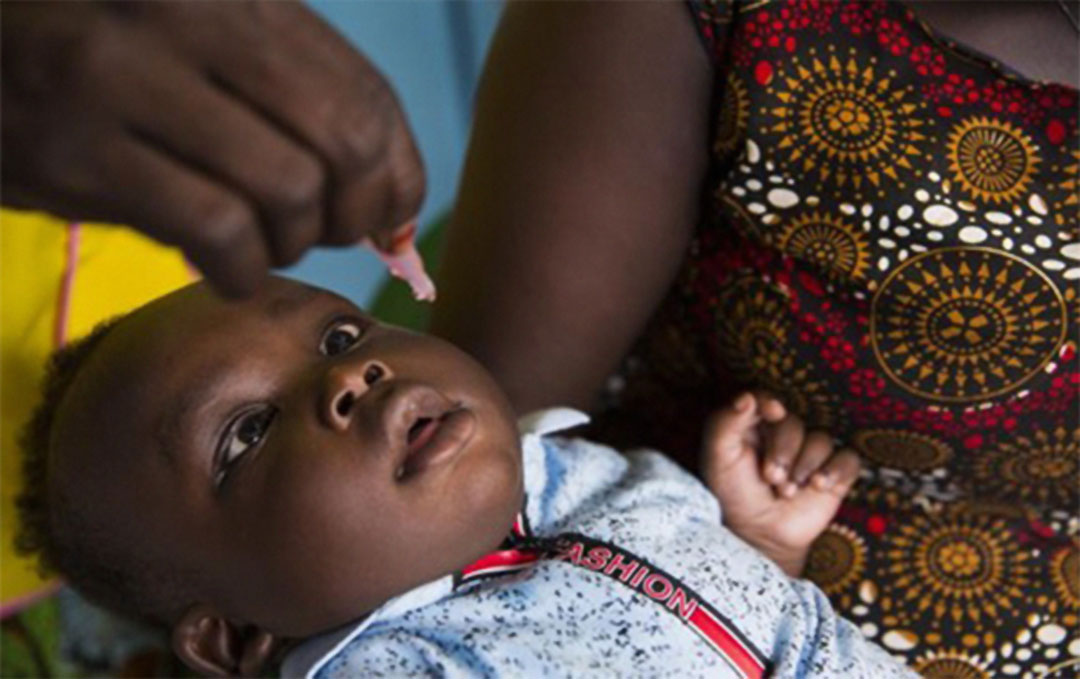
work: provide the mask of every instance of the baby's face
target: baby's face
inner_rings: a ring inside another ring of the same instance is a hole
[[[225,304],[202,285],[191,286],[153,303],[122,322],[100,347],[61,408],[55,459],[55,482],[68,485],[120,536],[191,574],[203,601],[229,619],[287,636],[308,635],[352,620],[405,590],[463,566],[496,547],[508,531],[522,498],[519,444],[511,408],[486,372],[465,354],[441,340],[381,325],[343,298],[277,278],[251,302]]]

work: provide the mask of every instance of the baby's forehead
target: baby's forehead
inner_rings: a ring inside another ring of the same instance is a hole
[[[328,291],[282,278],[271,278],[263,289],[252,298],[238,302],[222,300],[204,283],[194,284],[161,298],[123,319],[103,342],[87,378],[115,396],[117,391],[126,392],[149,381],[155,382],[165,375],[192,369],[193,365],[214,362],[214,356],[238,343],[240,347],[248,346],[252,331],[264,338],[268,332],[287,333],[291,321],[304,323],[309,316],[344,305],[352,306],[348,301]]]
[[[229,314],[241,314],[264,315],[276,319],[284,318],[314,304],[334,301],[348,303],[345,299],[328,290],[286,278],[271,276],[264,285],[252,297],[242,300],[226,300],[217,296],[206,282],[196,283],[161,299],[165,307],[171,307],[173,311],[180,309],[187,313],[210,312]],[[168,312],[168,308],[160,310]]]
[[[195,335],[201,341],[205,335],[220,336],[241,332],[247,322],[284,324],[294,320],[303,320],[306,310],[314,311],[332,305],[349,306],[361,313],[346,299],[327,290],[279,277],[271,277],[256,294],[245,300],[226,300],[217,296],[206,283],[198,283],[168,295],[136,312],[127,333],[145,341],[156,341],[176,335]]]

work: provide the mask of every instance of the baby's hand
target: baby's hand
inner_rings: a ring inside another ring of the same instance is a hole
[[[702,463],[704,480],[720,502],[724,523],[734,532],[780,564],[789,575],[799,576],[811,543],[828,525],[843,498],[855,482],[860,467],[857,455],[848,449],[835,451],[831,437],[820,431],[807,432],[800,418],[789,413],[779,401],[769,396],[746,393],[736,399],[732,405],[715,413],[709,423],[705,438]]]

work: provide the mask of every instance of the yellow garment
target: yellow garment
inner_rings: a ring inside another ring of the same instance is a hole
[[[160,245],[128,229],[82,224],[75,227],[44,214],[0,210],[0,345],[2,360],[0,379],[0,503],[0,611],[6,615],[48,589],[50,583],[37,576],[33,561],[15,555],[13,541],[17,523],[14,500],[21,487],[20,453],[16,443],[18,432],[38,401],[45,360],[56,345],[60,329],[66,342],[85,335],[100,321],[132,309],[193,280],[193,274],[178,251]],[[67,305],[63,304],[65,273],[70,279]],[[70,253],[74,255],[73,269],[68,270]]]

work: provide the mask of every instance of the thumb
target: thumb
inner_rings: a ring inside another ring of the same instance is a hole
[[[773,491],[760,475],[756,446],[757,440],[757,427],[761,420],[761,415],[755,398],[750,394],[742,394],[732,405],[716,413],[708,423],[703,453],[703,478],[707,486],[719,500],[722,506],[726,522],[736,521],[756,513],[773,501]]]
[[[752,443],[756,435],[755,427],[760,422],[760,415],[757,405],[757,401],[751,393],[744,393],[735,399],[731,405],[719,411],[712,416],[707,424],[704,442],[702,462],[707,475],[726,471],[731,466],[739,463],[745,456],[753,459],[755,455]]]

